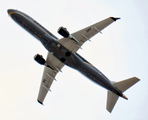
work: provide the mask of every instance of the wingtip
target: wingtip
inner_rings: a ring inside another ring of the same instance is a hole
[[[43,104],[41,101],[37,100],[42,106]]]
[[[110,17],[111,19],[115,21],[121,19],[121,18]]]

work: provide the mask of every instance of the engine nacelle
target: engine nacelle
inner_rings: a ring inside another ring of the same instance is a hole
[[[66,38],[68,38],[70,34],[69,33],[66,28],[62,27],[59,27],[58,32],[59,34]]]
[[[34,56],[34,60],[39,63],[39,64],[44,65],[46,61],[45,60],[42,55],[37,54]]]

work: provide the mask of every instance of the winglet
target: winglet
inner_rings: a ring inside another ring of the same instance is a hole
[[[42,105],[44,104],[38,100],[37,101]]]
[[[122,19],[120,18],[110,17],[111,19],[115,21],[119,19]]]

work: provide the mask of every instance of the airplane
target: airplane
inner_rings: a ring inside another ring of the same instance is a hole
[[[110,17],[103,20],[87,27],[71,34],[69,32],[65,27],[59,27],[58,32],[63,38],[59,39],[54,35],[42,26],[36,21],[26,14],[20,11],[13,9],[8,9],[7,11],[10,17],[18,24],[23,28],[30,33],[41,42],[43,46],[47,49],[48,53],[46,60],[44,59],[42,55],[37,54],[34,56],[34,60],[40,64],[44,66],[44,70],[42,78],[39,92],[37,100],[40,104],[43,104],[43,102],[54,80],[58,72],[66,65],[78,71],[91,80],[95,83],[101,86],[107,90],[108,90],[108,93],[106,109],[111,113],[119,97],[119,96],[127,100],[128,98],[122,93],[140,80],[139,78],[135,77],[130,78],[119,82],[113,82],[109,80],[106,76],[90,63],[77,53],[77,52],[86,41],[90,40],[90,38],[91,38],[98,33],[101,33],[102,30],[112,23],[116,21],[121,18]]]

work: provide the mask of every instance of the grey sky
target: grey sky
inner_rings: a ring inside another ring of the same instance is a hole
[[[114,0],[77,0],[73,1],[63,0],[57,1],[59,0],[30,0],[1,0],[0,15],[0,31],[1,35],[0,48],[1,59],[0,66],[0,93],[1,97],[0,102],[0,119],[11,120],[24,120],[28,119],[43,120],[50,120],[48,119],[57,120],[61,119],[68,120],[118,120],[116,119],[125,120],[146,120],[148,117],[147,112],[148,106],[147,102],[148,98],[148,56],[147,58],[148,50],[148,26],[147,22],[148,20],[148,0],[131,0],[127,1],[123,0],[118,1]],[[122,18],[120,20],[112,24],[102,31],[103,34],[98,34],[90,40],[93,42],[87,42],[82,46],[83,50],[79,50],[78,52],[101,71],[112,81],[120,81],[135,76],[142,80],[124,93],[130,99],[127,101],[121,98],[120,98],[111,114],[106,111],[106,103],[107,91],[89,80],[73,69],[66,67],[62,69],[63,73],[59,73],[56,78],[58,82],[54,82],[51,88],[52,92],[49,92],[46,98],[43,107],[36,101],[44,67],[39,65],[33,60],[33,56],[37,53],[42,54],[46,59],[47,52],[43,46],[38,41],[19,26],[8,16],[7,11],[10,8],[17,9],[29,15],[54,34],[59,38],[62,37],[56,32],[60,26],[66,27],[71,33],[111,16]]]

